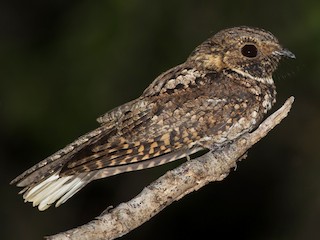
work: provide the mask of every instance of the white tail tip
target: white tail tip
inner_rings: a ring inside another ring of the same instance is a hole
[[[56,206],[57,207],[62,204],[66,201],[82,188],[82,187],[88,183],[81,178],[76,177],[72,176],[66,176],[60,177],[58,173],[56,173],[45,180],[34,186],[30,188],[24,193],[23,197],[26,202],[32,202],[34,206],[38,206],[38,209],[41,211],[45,210],[50,207],[53,203],[57,201]]]

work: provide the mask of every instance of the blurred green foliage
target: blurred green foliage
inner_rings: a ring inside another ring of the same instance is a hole
[[[149,170],[117,176],[91,184],[61,207],[41,213],[27,204],[23,204],[21,197],[16,195],[17,188],[7,185],[16,175],[86,132],[98,126],[94,119],[114,107],[139,96],[147,85],[160,73],[184,61],[194,48],[212,34],[226,27],[246,25],[264,28],[275,34],[283,45],[296,54],[297,61],[284,61],[275,75],[278,91],[278,107],[290,94],[296,97],[293,109],[288,118],[250,151],[249,155],[225,181],[212,184],[172,205],[150,221],[121,239],[168,239],[197,238],[201,234],[213,239],[229,238],[244,239],[320,239],[320,140],[320,2],[315,0],[301,1],[254,1],[250,0],[242,1],[144,1],[140,0],[124,1],[24,1],[14,0],[0,2],[0,157],[2,165],[0,169],[1,191],[1,239],[37,239],[85,223],[96,216],[109,205],[116,205],[131,198],[146,185],[169,169],[182,162]]]

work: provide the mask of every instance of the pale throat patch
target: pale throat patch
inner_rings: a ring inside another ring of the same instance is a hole
[[[255,77],[248,73],[238,69],[232,68],[234,69],[230,69],[233,71],[245,77],[247,77],[262,83],[272,85],[274,84],[274,82],[272,78],[272,77],[263,78]]]

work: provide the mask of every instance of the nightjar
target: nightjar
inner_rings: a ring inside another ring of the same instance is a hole
[[[100,127],[82,136],[73,142],[29,169],[10,182],[24,188],[21,192],[25,201],[33,202],[33,206],[38,206],[39,210],[44,210],[54,203],[58,206],[66,201],[87,184],[94,180],[125,172],[149,168],[182,158],[201,150],[207,149],[212,151],[232,141],[255,128],[275,102],[276,91],[272,75],[282,57],[295,58],[293,54],[281,46],[276,38],[270,32],[260,29],[243,26],[222,30],[198,46],[191,54],[184,63],[172,68],[158,76],[145,90],[139,98],[113,109],[97,119]]]

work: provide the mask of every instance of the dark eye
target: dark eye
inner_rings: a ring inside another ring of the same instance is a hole
[[[253,58],[257,56],[258,50],[256,46],[252,44],[247,44],[243,46],[241,50],[242,55],[249,58]]]

